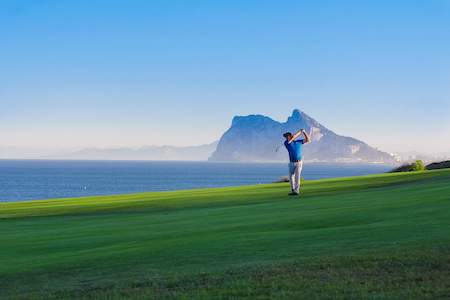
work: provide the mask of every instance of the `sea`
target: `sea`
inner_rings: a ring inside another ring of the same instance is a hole
[[[97,161],[53,160],[0,160],[0,202],[11,202],[41,199],[46,199],[133,193],[155,191],[181,190],[272,183],[287,175],[287,163],[235,163],[201,162],[151,161]],[[302,175],[306,180],[364,175],[387,172],[393,166],[378,164],[343,164],[305,163]]]

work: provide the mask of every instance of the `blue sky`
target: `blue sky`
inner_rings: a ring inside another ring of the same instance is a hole
[[[215,141],[228,128],[234,115],[265,114],[279,120],[285,120],[294,107],[301,109],[337,133],[358,138],[386,151],[450,152],[450,0],[342,1],[170,1],[104,0],[40,1],[0,0],[0,145],[44,147],[85,147],[134,146],[154,144],[192,145]]]

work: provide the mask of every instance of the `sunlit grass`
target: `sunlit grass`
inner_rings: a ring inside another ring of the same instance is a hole
[[[240,187],[137,194],[9,203],[0,203],[0,298],[96,298],[101,299],[148,298],[279,298],[290,299],[339,298],[344,299],[377,298],[439,298],[450,294],[450,171],[443,170],[400,174],[386,174],[305,182],[301,198],[287,197],[287,184],[275,184]]]

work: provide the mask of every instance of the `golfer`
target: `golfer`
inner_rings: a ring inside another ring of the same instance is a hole
[[[309,142],[310,138],[308,134],[301,128],[298,132],[293,135],[289,132],[284,133],[283,136],[286,140],[285,140],[284,144],[289,154],[289,177],[291,192],[289,195],[299,195],[300,191],[300,185],[301,173],[303,164],[302,157],[302,145]],[[305,138],[298,139],[302,134]]]

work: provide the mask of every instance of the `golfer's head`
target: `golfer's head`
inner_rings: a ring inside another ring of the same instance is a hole
[[[292,133],[291,132],[287,132],[283,134],[283,137],[287,140],[291,139],[292,137]]]

